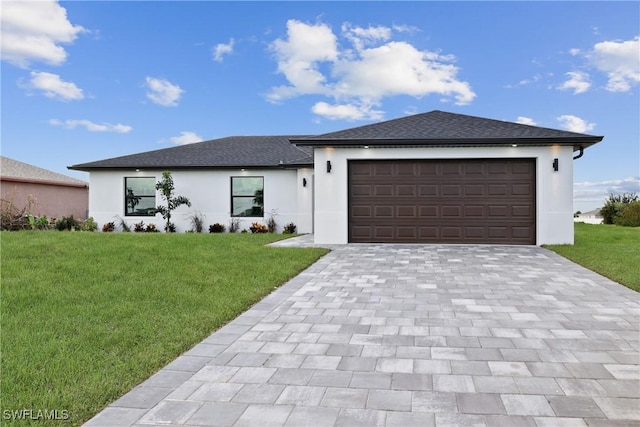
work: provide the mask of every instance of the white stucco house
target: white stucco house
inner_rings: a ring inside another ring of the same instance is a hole
[[[366,242],[530,244],[573,244],[573,163],[588,147],[601,141],[602,137],[439,111],[424,113],[321,135],[252,136],[230,137],[70,166],[74,170],[88,171],[90,175],[89,213],[100,224],[120,217],[132,223],[142,221],[162,227],[162,218],[153,210],[161,201],[155,185],[164,170],[171,170],[177,193],[190,199],[192,208],[180,207],[172,217],[179,231],[189,230],[191,214],[200,212],[207,224],[220,223],[227,224],[235,217],[246,230],[252,222],[265,223],[272,214],[280,227],[289,222],[296,223],[299,233],[314,233],[315,243],[336,244]]]
[[[600,212],[600,208],[589,211],[578,214],[574,216],[574,222],[581,222],[589,224],[603,224],[603,217]]]

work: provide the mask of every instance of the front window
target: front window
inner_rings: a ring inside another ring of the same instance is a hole
[[[155,216],[156,200],[155,177],[125,177],[125,216]]]
[[[264,217],[264,177],[231,177],[231,213],[233,217]]]

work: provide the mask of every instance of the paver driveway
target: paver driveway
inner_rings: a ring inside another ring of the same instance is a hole
[[[515,426],[618,426],[640,425],[639,310],[638,294],[540,247],[405,245],[339,245],[327,256],[98,414],[87,425],[157,425],[164,424],[226,426],[340,426],[347,425],[426,426],[498,425]]]

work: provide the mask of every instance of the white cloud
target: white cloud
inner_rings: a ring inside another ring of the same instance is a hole
[[[1,53],[2,59],[21,67],[27,67],[31,62],[40,61],[55,65],[63,64],[67,57],[67,53],[61,44],[70,43],[76,39],[78,34],[86,31],[82,26],[74,25],[68,20],[66,10],[55,1],[2,1],[2,11],[0,15],[1,41]]]
[[[317,102],[312,108],[312,112],[317,115],[333,120],[347,120],[351,121],[362,120],[380,120],[383,116],[383,112],[378,110],[372,110],[372,106],[349,104],[339,104],[331,105],[325,102]]]
[[[578,71],[564,73],[569,79],[557,88],[560,90],[573,90],[573,94],[578,94],[586,92],[591,86],[589,79],[589,75],[587,73]]]
[[[30,74],[31,78],[28,84],[23,84],[19,83],[19,86],[28,89],[34,89],[43,91],[44,95],[51,98],[59,99],[64,101],[79,100],[85,99],[84,98],[83,90],[77,87],[74,83],[62,81],[59,75],[45,72],[40,72],[32,71]]]
[[[583,211],[603,206],[610,194],[633,193],[640,193],[640,177],[627,177],[627,178],[615,180],[609,180],[598,182],[589,182],[587,181],[574,183],[574,209]]]
[[[606,90],[613,92],[626,92],[630,90],[632,85],[637,85],[640,81],[640,36],[636,36],[635,39],[623,41],[606,41],[597,43],[587,55],[587,57],[594,67],[607,75],[608,79]]]
[[[173,143],[179,145],[184,145],[199,142],[203,140],[203,138],[195,133],[190,131],[182,131],[179,136],[175,136],[168,139]]]
[[[222,62],[225,54],[226,55],[233,53],[234,42],[235,43],[234,39],[230,39],[229,44],[220,43],[216,45],[213,49],[213,59],[218,62]]]
[[[146,81],[148,89],[147,96],[150,100],[159,105],[164,106],[177,106],[178,101],[184,92],[179,86],[175,85],[164,79],[150,77],[146,77]]]
[[[446,101],[453,99],[456,104],[462,105],[470,103],[476,96],[469,84],[456,78],[459,70],[454,64],[455,56],[419,49],[407,42],[391,40],[395,31],[400,32],[396,27],[371,26],[364,28],[345,23],[342,27],[342,37],[352,44],[352,49],[344,48],[331,28],[324,23],[310,24],[290,19],[287,24],[287,39],[276,39],[271,46],[278,63],[278,70],[288,80],[288,85],[273,87],[266,97],[270,102],[277,102],[303,95],[321,95],[330,98],[333,102],[316,102],[312,108],[313,113],[332,119],[369,120],[382,118],[383,112],[371,108],[379,105],[384,97],[407,95],[418,98],[432,94],[443,96]]]
[[[566,130],[572,132],[581,133],[585,133],[590,131],[595,128],[595,123],[590,123],[583,119],[573,115],[561,115],[556,119],[561,123],[561,127]]]
[[[352,42],[357,51],[361,51],[365,46],[389,40],[391,37],[391,29],[387,27],[381,26],[364,28],[360,27],[352,27],[350,23],[344,23],[342,26],[342,31],[345,38]]]
[[[84,127],[87,131],[94,132],[104,132],[127,133],[131,131],[132,127],[128,125],[103,123],[97,124],[85,119],[73,120],[67,120],[63,121],[56,119],[50,119],[48,124],[66,129],[74,129],[78,127]]]
[[[528,117],[522,116],[518,116],[516,120],[516,123],[528,125],[532,126],[536,126],[537,124],[533,119]]]

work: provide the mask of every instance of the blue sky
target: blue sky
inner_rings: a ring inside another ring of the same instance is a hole
[[[2,2],[1,153],[5,156],[88,181],[88,174],[65,169],[69,165],[233,135],[319,134],[434,109],[605,136],[602,142],[588,149],[574,166],[574,209],[586,211],[600,206],[609,193],[640,190],[640,3],[634,2],[137,2],[116,1],[54,2]]]

